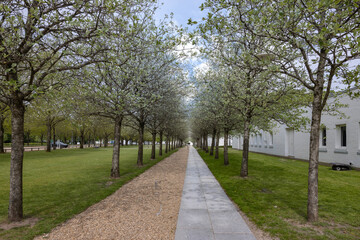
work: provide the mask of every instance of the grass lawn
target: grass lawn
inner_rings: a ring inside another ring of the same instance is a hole
[[[283,240],[306,239],[328,239],[351,240],[360,239],[360,171],[332,171],[329,167],[319,166],[319,222],[311,224],[306,222],[307,202],[307,183],[308,163],[299,161],[253,153],[249,157],[249,177],[245,179],[239,177],[242,156],[242,152],[234,149],[229,149],[229,157],[230,165],[224,167],[222,151],[218,161],[201,150],[199,152],[228,195],[239,207],[258,227]]]
[[[47,153],[45,151],[31,152],[26,152],[24,160],[23,196],[24,212],[25,217],[33,217],[41,219],[34,227],[21,227],[8,230],[0,230],[0,239],[33,239],[33,237],[49,231],[57,225],[77,214],[116,191],[119,187],[158,162],[160,159],[149,161],[151,148],[144,148],[144,167],[140,168],[136,167],[137,152],[137,148],[122,148],[120,155],[120,170],[121,178],[116,180],[109,178],[111,167],[112,148],[100,148],[96,149],[92,148],[80,149],[58,150]],[[0,154],[0,223],[4,223],[7,219],[7,213],[9,197],[9,184],[10,154]],[[162,159],[170,155],[169,153],[160,158]]]

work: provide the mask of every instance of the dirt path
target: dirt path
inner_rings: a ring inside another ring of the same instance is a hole
[[[134,240],[159,239],[174,239],[183,186],[188,155],[188,149],[185,147],[151,168],[141,175],[119,189],[112,195],[56,228],[49,234],[35,238],[36,239],[119,239],[125,240],[128,239]]]

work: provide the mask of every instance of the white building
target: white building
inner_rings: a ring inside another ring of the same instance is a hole
[[[221,137],[219,139],[219,146],[224,146],[224,139],[225,138]],[[229,135],[228,146],[232,146],[232,136]],[[212,141],[212,137],[208,136],[208,145],[210,148]],[[216,142],[216,139],[215,140]]]
[[[352,99],[348,95],[343,95],[340,100],[341,104],[348,104],[349,107],[338,109],[346,115],[346,119],[338,116],[332,116],[325,114],[322,115],[321,123],[323,127],[320,132],[320,138],[319,161],[325,163],[340,163],[351,164],[355,167],[360,168],[360,99]],[[265,153],[274,155],[290,157],[299,159],[308,160],[309,156],[309,148],[310,136],[309,132],[299,132],[287,127],[285,124],[273,129],[272,133],[260,131],[260,133],[255,135],[251,135],[250,140],[250,145],[249,150],[253,152]],[[242,149],[243,140],[241,135],[233,136],[233,142],[232,147],[236,149]]]

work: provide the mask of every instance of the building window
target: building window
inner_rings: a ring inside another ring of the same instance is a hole
[[[345,147],[347,146],[346,137],[346,125],[340,127],[341,139],[341,147]]]
[[[338,149],[343,149],[347,147],[347,138],[346,125],[336,125],[336,136],[335,147]]]
[[[324,148],[327,144],[327,138],[326,140],[327,135],[325,134],[327,134],[326,127],[325,127],[321,129],[321,144]]]

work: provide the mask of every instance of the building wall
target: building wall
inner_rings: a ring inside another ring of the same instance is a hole
[[[219,146],[224,146],[224,138],[222,137],[220,137],[219,142]],[[208,136],[208,144],[209,148],[211,147],[212,137],[210,136]],[[231,146],[232,142],[232,140],[229,136],[229,141],[228,145],[229,144],[228,146]]]
[[[348,96],[343,96],[340,101],[342,104],[348,104],[349,107],[338,109],[345,114],[346,118],[342,118],[340,115],[334,116],[327,114],[323,114],[321,124],[326,127],[326,146],[322,146],[323,142],[320,138],[319,161],[326,163],[343,163],[348,164],[352,163],[356,167],[360,167],[360,99],[355,99],[351,100]],[[285,125],[280,125],[272,130],[273,136],[268,132],[261,131],[257,134],[252,134],[250,138],[250,151],[297,158],[307,160],[309,156],[309,144],[310,134],[306,131],[294,131]],[[233,148],[242,149],[242,139],[241,134],[237,136],[233,136]],[[346,140],[346,146],[341,146],[342,141],[341,126],[346,126],[346,137],[343,133],[343,141]],[[320,137],[322,139],[323,131],[320,131]]]

